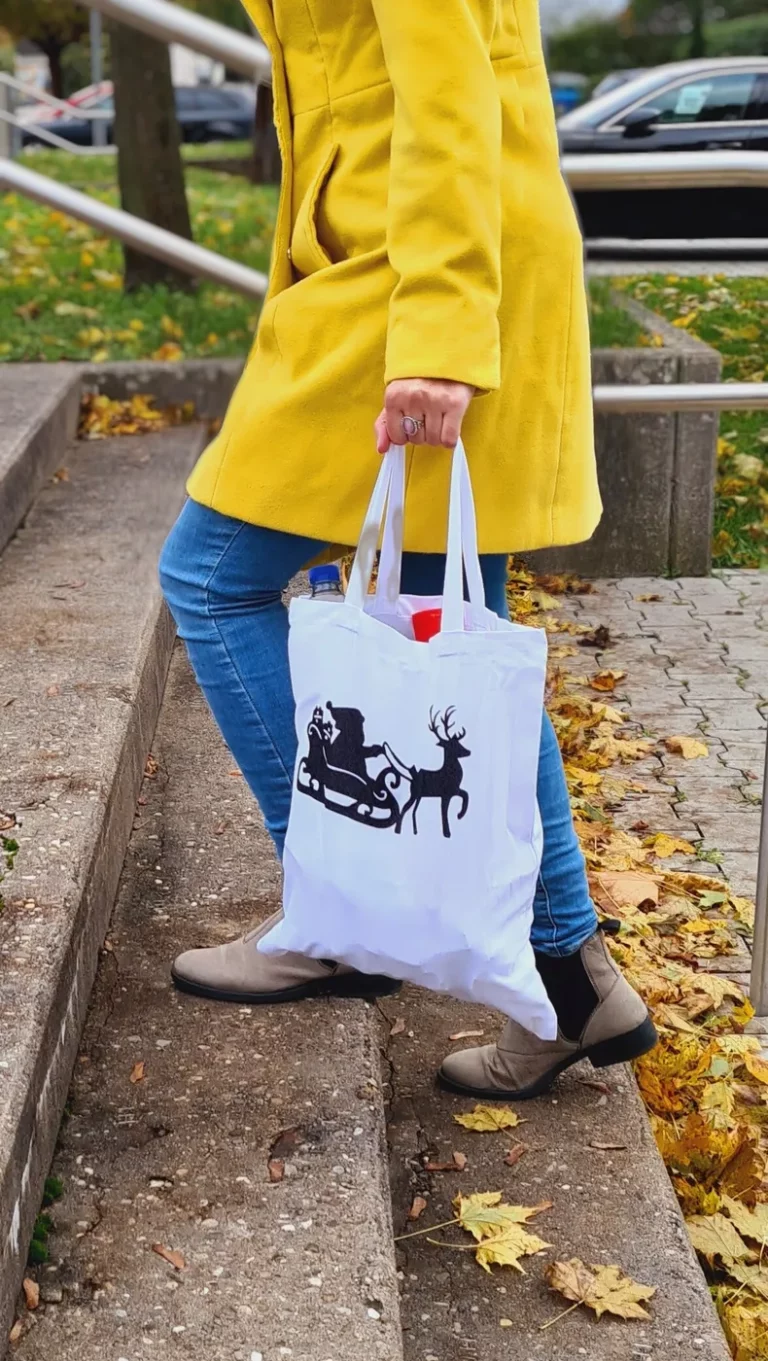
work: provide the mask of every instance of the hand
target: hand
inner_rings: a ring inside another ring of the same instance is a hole
[[[405,444],[438,446],[453,448],[459,439],[463,418],[475,392],[474,387],[460,382],[422,378],[395,380],[386,387],[384,407],[375,424],[378,452],[384,455],[392,444],[398,445]],[[406,434],[402,424],[405,415],[425,422],[413,437]]]

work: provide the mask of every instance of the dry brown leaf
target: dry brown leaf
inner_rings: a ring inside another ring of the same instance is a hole
[[[511,1108],[502,1106],[494,1107],[478,1104],[471,1113],[460,1115],[454,1115],[453,1119],[456,1123],[469,1130],[477,1132],[492,1132],[516,1127],[523,1122],[517,1114]]]
[[[135,1084],[143,1080],[145,1076],[146,1065],[144,1060],[138,1060],[133,1066],[129,1079],[132,1084]]]
[[[34,1280],[30,1278],[24,1278],[23,1283],[23,1289],[27,1310],[34,1311],[39,1306],[40,1293],[39,1284]]]
[[[403,1033],[406,1028],[406,1023],[404,1017],[400,1016],[395,1021],[390,1030],[390,1037],[393,1037]]]
[[[413,1200],[407,1216],[408,1221],[411,1222],[418,1220],[423,1212],[427,1207],[428,1201],[417,1194]]]
[[[270,1149],[270,1157],[275,1158],[283,1158],[294,1150],[304,1141],[305,1133],[301,1126],[294,1126],[279,1131],[273,1140]]]
[[[590,678],[589,683],[591,688],[600,692],[610,693],[614,691],[619,681],[623,680],[626,676],[626,671],[606,669],[596,673]]]
[[[447,1162],[427,1162],[425,1165],[425,1170],[430,1173],[463,1171],[466,1167],[467,1163],[466,1155],[454,1152],[451,1161]]]
[[[662,595],[655,593],[651,593],[649,594],[641,594],[635,597],[635,599],[641,602],[660,602],[664,599]]]
[[[593,1310],[598,1318],[607,1312],[626,1319],[647,1319],[651,1316],[643,1306],[656,1292],[654,1287],[643,1285],[626,1276],[618,1266],[608,1265],[587,1266],[576,1257],[565,1261],[555,1261],[548,1268],[545,1274],[549,1285],[568,1300],[582,1304]]]
[[[589,1141],[589,1147],[599,1151],[620,1151],[628,1149],[626,1143],[593,1140]]]
[[[17,1319],[9,1331],[8,1339],[11,1344],[15,1343],[21,1338],[23,1330],[23,1324],[21,1319]]]
[[[179,1271],[186,1266],[184,1257],[179,1251],[170,1249],[160,1243],[152,1245],[152,1251],[162,1258]]]
[[[144,773],[146,779],[154,779],[159,769],[159,763],[154,757],[151,753],[147,756]]]
[[[454,1033],[449,1036],[450,1041],[454,1042],[469,1038],[481,1037],[485,1034],[483,1030],[467,1030]]]
[[[57,697],[60,693],[60,686],[57,684],[53,684],[48,686],[45,693],[47,697]]]
[[[519,1143],[509,1150],[506,1154],[503,1160],[506,1165],[513,1166],[521,1159],[528,1150],[528,1146],[524,1143]]]
[[[270,1183],[279,1183],[284,1179],[285,1169],[285,1164],[283,1160],[278,1158],[270,1158],[268,1161],[268,1172]]]
[[[617,872],[601,871],[596,877],[597,891],[602,890],[609,904],[619,908],[636,909],[645,904],[656,906],[659,902],[659,879],[636,871],[621,871]]]
[[[664,738],[664,745],[670,753],[681,755],[686,760],[694,759],[700,757],[706,757],[709,753],[708,748],[704,742],[691,736],[682,735]]]

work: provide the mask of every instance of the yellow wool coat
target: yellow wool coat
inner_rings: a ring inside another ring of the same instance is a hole
[[[536,0],[244,0],[272,56],[275,115],[284,169],[269,288],[253,349],[222,426],[191,475],[187,489],[195,500],[248,522],[340,544],[355,544],[378,466],[373,431],[387,381],[413,376],[459,380],[480,390],[465,418],[464,435],[473,478],[481,552],[504,552],[583,540],[591,534],[601,513],[594,461],[588,330],[580,232],[560,170],[553,109],[543,60]],[[422,448],[409,451],[405,548],[415,551],[445,551],[449,454]]]

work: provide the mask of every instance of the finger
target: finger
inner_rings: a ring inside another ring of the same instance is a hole
[[[386,413],[383,409],[375,423],[375,429],[377,445],[377,451],[382,455],[388,452],[391,443],[387,431],[387,422]]]
[[[457,443],[460,436],[461,428],[461,413],[457,411],[446,411],[442,417],[440,438],[438,442],[442,445],[447,448],[453,449]]]
[[[418,427],[414,433],[410,433],[410,426],[407,432],[404,428],[403,438],[406,442],[412,445],[423,445],[426,441],[425,435],[426,423],[425,414],[412,404],[405,414],[418,423]]]
[[[403,445],[406,441],[402,425],[403,411],[397,398],[389,389],[385,397],[385,408],[383,414],[386,425],[387,437],[392,445]]]
[[[442,403],[435,401],[426,403],[425,420],[425,426],[423,431],[424,443],[430,446],[439,446],[442,442],[441,438],[443,419]]]

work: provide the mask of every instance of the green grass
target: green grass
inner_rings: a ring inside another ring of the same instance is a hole
[[[655,275],[646,277],[634,276],[612,280],[613,288],[620,288],[677,326],[713,346],[722,354],[724,381],[766,381],[768,365],[768,278],[729,278],[711,275],[687,279],[672,275]],[[768,412],[735,411],[721,415],[715,519],[714,562],[717,567],[759,568],[768,566]]]
[[[11,193],[0,197],[0,360],[105,360],[242,355],[248,351],[259,310],[254,302],[216,284],[204,283],[187,293],[157,287],[123,295],[121,246],[79,222]],[[204,246],[263,271],[267,269],[276,207],[276,188],[254,186],[241,177],[189,167],[185,175],[195,240]],[[118,204],[115,156],[72,157],[53,152],[32,152],[22,158],[22,163],[109,203]]]
[[[588,293],[589,301],[591,340],[594,348],[628,348],[650,344],[650,338],[640,325],[621,307],[616,305],[612,298],[613,289],[611,280],[601,278],[590,280]]]

